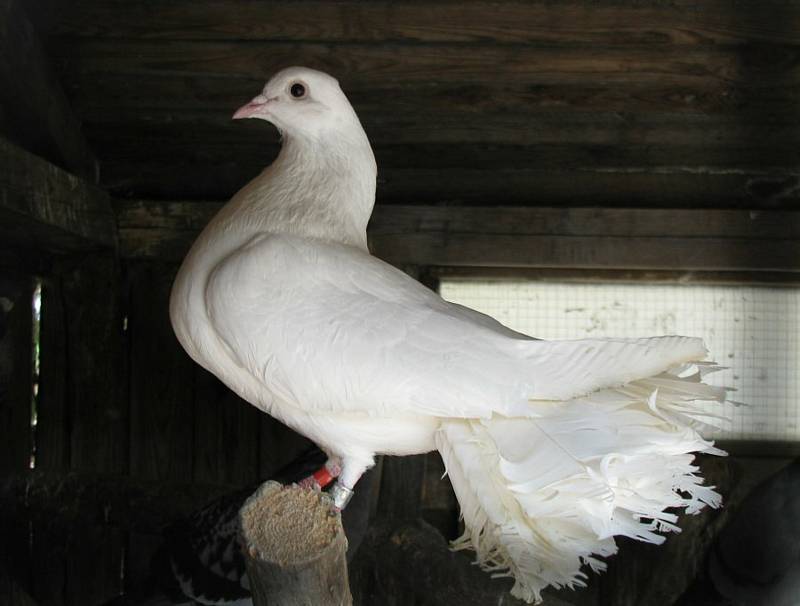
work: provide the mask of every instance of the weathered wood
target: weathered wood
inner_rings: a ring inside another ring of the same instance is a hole
[[[4,558],[0,557],[0,603],[9,606],[37,606],[37,602],[26,592],[12,576],[3,564]],[[0,556],[3,556],[2,551],[0,547]]]
[[[385,520],[372,527],[353,566],[355,570],[367,567],[373,568],[378,587],[371,600],[363,604],[377,603],[395,606],[414,604],[421,606],[432,606],[442,604],[457,604],[467,606],[498,604],[519,605],[524,603],[511,597],[508,593],[512,585],[507,579],[493,580],[471,562],[471,558],[466,554],[451,551],[445,539],[436,529],[420,519],[399,522],[395,520]],[[548,601],[544,605],[565,606],[570,603]],[[362,571],[359,580],[363,583],[367,575]]]
[[[460,204],[485,205],[501,199],[506,205],[555,206],[600,206],[630,208],[746,208],[770,210],[793,210],[798,204],[797,176],[794,170],[759,171],[718,169],[711,171],[694,171],[684,167],[645,168],[630,170],[618,167],[608,170],[487,169],[443,167],[439,169],[387,169],[380,172],[377,197],[379,204],[435,204],[445,201]],[[269,161],[252,165],[249,160],[220,170],[218,165],[205,162],[156,165],[147,161],[108,164],[106,185],[116,194],[127,197],[227,199],[258,174]]]
[[[745,51],[746,61],[736,49],[712,46],[689,47],[654,45],[631,48],[565,46],[545,47],[478,45],[455,45],[337,44],[335,48],[315,42],[175,42],[169,45],[140,39],[118,40],[70,39],[57,46],[59,61],[77,108],[93,123],[99,115],[112,115],[114,102],[122,109],[171,109],[178,114],[182,95],[185,110],[227,110],[262,80],[291,62],[335,73],[362,116],[380,110],[382,100],[401,113],[414,109],[420,114],[445,109],[448,99],[460,111],[488,114],[504,110],[582,109],[635,111],[728,112],[735,108],[746,110],[754,100],[786,109],[797,94],[792,87],[797,77],[796,54],[793,46],[757,46]],[[185,72],[188,81],[173,78],[176,68]],[[99,90],[83,90],[91,77]]]
[[[83,0],[60,22],[57,33],[64,36],[149,38],[158,39],[318,40],[327,42],[392,40],[416,43],[429,42],[505,43],[512,44],[580,43],[596,45],[667,44],[697,45],[712,44],[739,44],[762,40],[797,43],[799,12],[795,4],[778,0],[762,3],[759,11],[725,0],[706,1],[700,4],[686,0],[633,2],[626,0],[602,3],[574,2],[554,4],[547,2],[462,2],[446,1],[426,2],[423,8],[418,2],[274,2],[268,4],[211,0],[194,3],[184,0],[166,5],[155,3],[132,5],[121,0]],[[308,14],[315,14],[313,22],[302,17]]]
[[[63,294],[65,309],[64,315],[68,352],[68,396],[71,431],[70,440],[70,468],[77,471],[122,473],[128,469],[128,411],[127,382],[123,357],[123,312],[121,298],[121,279],[117,262],[111,257],[93,256],[63,262]]]
[[[228,197],[273,158],[278,135],[265,124],[230,125],[230,112],[259,90],[267,76],[289,64],[304,64],[335,73],[353,102],[380,159],[380,202],[429,203],[446,199],[478,204],[501,198],[506,203],[681,207],[796,207],[798,198],[798,83],[800,76],[797,27],[800,11],[796,3],[773,0],[758,10],[729,0],[650,2],[469,2],[242,2],[234,0],[134,4],[113,0],[82,0],[66,18],[52,48],[72,99],[104,161],[103,183],[117,194],[142,197]],[[474,152],[488,145],[507,148],[494,159]]]
[[[241,537],[254,606],[277,604],[284,606],[350,606],[352,602],[348,581],[346,556],[347,541],[342,527],[340,515],[320,493],[297,487],[284,487],[275,482],[267,482],[247,500],[240,513]]]
[[[270,478],[275,472],[289,463],[311,447],[312,443],[305,437],[297,433],[269,415],[259,412],[259,462],[260,478]]]
[[[109,256],[92,256],[65,260],[63,264],[63,291],[68,353],[68,369],[67,373],[70,439],[70,466],[73,471],[124,473],[128,470],[128,437],[129,433],[128,384],[125,366],[121,275],[117,260]],[[75,527],[64,534],[66,567],[64,593],[65,603],[100,603],[119,593],[125,539],[123,531],[102,525],[96,528]]]
[[[131,422],[130,467],[132,474],[143,478],[179,480],[192,477],[194,422],[194,364],[180,346],[173,333],[168,314],[169,295],[177,267],[174,263],[152,262],[132,264],[128,267],[130,278],[130,303],[128,315],[128,331],[130,343]]]
[[[374,254],[396,265],[413,264],[422,266],[527,267],[661,270],[767,271],[800,271],[800,214],[774,211],[609,209],[569,208],[377,206],[368,232]],[[117,204],[122,254],[133,257],[181,258],[201,228],[221,205],[217,204],[136,201]]]
[[[0,101],[6,119],[4,123],[10,137],[29,150],[93,182],[96,178],[97,170],[96,161],[83,136],[79,122],[73,114],[55,73],[50,66],[38,36],[25,11],[25,0],[3,0],[0,4]]]
[[[165,525],[180,517],[189,515],[211,500],[238,489],[229,485],[196,484],[171,480],[166,482],[145,480],[114,474],[64,473],[33,471],[5,474],[0,481],[0,520],[18,520],[49,521],[61,530],[80,525],[107,525],[112,528],[146,534],[159,534]]]
[[[108,194],[0,137],[0,163],[4,167],[0,174],[0,235],[5,243],[59,252],[88,250],[114,247],[116,231]]]
[[[32,325],[33,321],[32,306],[33,281],[31,277],[1,266],[0,283],[0,425],[3,429],[3,438],[0,442],[0,471],[22,470],[29,467],[32,453],[31,402],[32,398]]]
[[[423,6],[416,2],[286,2],[257,3],[214,0],[134,4],[119,0],[81,1],[59,22],[57,34],[64,36],[159,39],[314,40],[329,42],[359,41],[450,42],[517,44],[576,43],[596,45],[636,45],[644,43],[693,45],[716,44],[744,44],[755,41],[799,43],[800,8],[790,2],[776,1],[761,3],[758,11],[726,0],[702,2],[605,2],[601,5],[589,2],[550,3],[546,2],[428,2]],[[303,17],[309,14],[316,16],[313,21]]]
[[[198,366],[194,366],[194,401],[193,477],[196,482],[203,482],[227,484],[250,484],[265,476],[259,476],[259,420],[263,413],[237,396],[212,375]]]

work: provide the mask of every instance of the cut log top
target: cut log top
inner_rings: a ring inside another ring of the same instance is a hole
[[[322,494],[295,486],[285,487],[275,482],[266,482],[250,497],[240,511],[241,535],[254,606],[278,604],[285,606],[327,605],[346,606],[352,604],[345,555],[347,543],[339,514]]]
[[[266,559],[281,566],[301,565],[316,558],[333,542],[342,531],[340,518],[321,497],[318,493],[295,486],[284,487],[274,482],[267,482],[246,503],[241,512],[242,531],[251,557]]]

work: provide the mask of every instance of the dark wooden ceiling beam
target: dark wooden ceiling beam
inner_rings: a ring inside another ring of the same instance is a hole
[[[671,45],[652,45],[633,49],[616,47],[509,47],[490,45],[429,45],[407,46],[385,41],[373,44],[347,43],[332,45],[318,42],[234,41],[178,41],[170,43],[157,40],[75,39],[57,39],[53,47],[70,77],[110,74],[133,78],[129,88],[136,95],[136,81],[152,77],[171,78],[186,76],[197,80],[203,77],[217,79],[226,86],[249,80],[258,88],[278,69],[297,64],[324,70],[337,76],[345,90],[395,88],[413,91],[418,88],[434,88],[479,83],[493,84],[502,90],[509,86],[642,86],[732,85],[736,83],[765,88],[797,77],[799,69],[796,46],[775,44],[743,49],[709,46],[685,48]]]
[[[746,44],[753,41],[800,43],[800,7],[795,3],[782,0],[764,0],[755,4],[725,0],[677,0],[666,2],[658,0],[594,2],[586,0],[560,3],[546,2],[447,1],[417,2],[298,1],[256,2],[241,0],[174,0],[170,2],[131,2],[127,0],[81,0],[59,25],[59,34],[66,36],[184,40],[313,40],[325,42],[360,41],[364,42],[395,41],[411,43],[574,44],[624,46],[634,44]]]
[[[116,246],[116,225],[107,193],[0,137],[0,240],[5,246],[9,245],[54,252],[74,252],[110,248]]]
[[[705,210],[675,210],[555,208],[396,206],[377,206],[368,231],[373,253],[396,265],[543,268],[725,271],[800,271],[800,216],[796,213]],[[218,203],[119,201],[115,206],[120,232],[120,248],[122,256],[180,259],[208,220],[222,205]]]
[[[691,171],[676,167],[658,170],[633,170],[622,167],[612,170],[585,170],[546,168],[483,169],[474,167],[443,167],[439,168],[387,168],[379,170],[377,198],[381,204],[433,204],[443,201],[460,204],[491,205],[502,199],[506,204],[538,206],[598,206],[654,208],[715,208],[796,209],[800,203],[800,175],[793,173],[756,173],[723,169]],[[108,163],[104,166],[104,185],[118,196],[137,197],[145,194],[162,199],[224,199],[229,197],[260,172],[269,160],[262,162],[228,162],[221,164],[194,161],[158,163],[152,161]]]
[[[0,104],[3,115],[2,126],[6,135],[27,149],[82,177],[94,181],[97,174],[96,161],[83,136],[80,123],[72,112],[70,105],[48,60],[37,33],[23,6],[25,0],[0,0]]]

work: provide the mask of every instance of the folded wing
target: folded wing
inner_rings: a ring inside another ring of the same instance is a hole
[[[205,292],[210,323],[233,357],[232,362],[247,370],[277,398],[308,410],[363,412],[382,416],[401,413],[466,418],[489,418],[494,412],[507,416],[537,416],[536,400],[564,400],[660,373],[673,366],[706,356],[700,340],[680,337],[627,340],[596,339],[572,341],[538,341],[514,332],[484,315],[447,302],[399,270],[353,247],[282,235],[260,235],[221,262],[211,274]]]

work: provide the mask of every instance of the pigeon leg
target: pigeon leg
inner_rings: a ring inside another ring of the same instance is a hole
[[[363,474],[370,465],[359,462],[355,462],[351,460],[343,461],[342,471],[336,483],[330,491],[330,495],[334,502],[334,506],[341,511],[346,507],[353,495],[353,488]]]
[[[335,458],[329,458],[326,462],[324,466],[319,469],[311,475],[298,482],[299,486],[313,490],[321,490],[328,486],[331,482],[339,476],[341,472],[341,466],[339,460]]]

